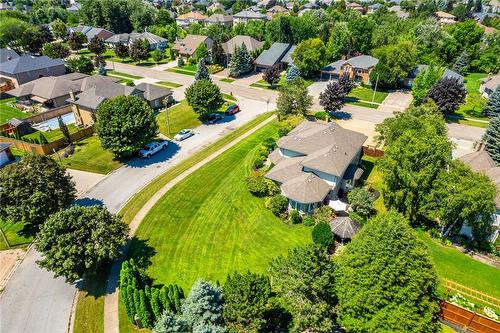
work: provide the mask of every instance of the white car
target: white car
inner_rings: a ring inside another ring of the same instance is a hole
[[[149,158],[153,155],[162,150],[166,149],[168,146],[168,141],[166,140],[163,140],[159,141],[154,141],[148,144],[142,149],[139,151],[139,155],[144,158]]]
[[[174,138],[177,141],[181,141],[186,139],[194,135],[194,133],[192,130],[188,129],[183,129],[177,133]]]

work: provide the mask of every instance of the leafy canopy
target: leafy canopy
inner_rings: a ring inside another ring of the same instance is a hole
[[[188,103],[199,116],[203,118],[207,116],[211,113],[215,112],[223,105],[224,101],[219,87],[215,84],[205,79],[200,79],[195,81],[192,85],[187,88],[185,92],[186,99]]]

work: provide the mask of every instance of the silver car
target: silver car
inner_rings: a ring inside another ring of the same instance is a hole
[[[181,141],[186,139],[194,135],[194,132],[190,129],[183,129],[177,133],[174,138],[177,141]]]
[[[166,149],[168,146],[168,141],[166,140],[163,140],[159,141],[154,141],[150,143],[147,144],[144,148],[139,151],[139,154],[141,157],[148,158],[160,151]]]

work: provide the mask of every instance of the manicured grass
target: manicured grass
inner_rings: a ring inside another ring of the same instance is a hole
[[[454,248],[441,245],[439,241],[432,239],[425,231],[419,230],[417,232],[419,238],[427,245],[433,262],[440,278],[445,278],[500,299],[500,269],[484,264],[471,258]]]
[[[23,247],[27,247],[32,240],[32,236],[26,236],[22,235],[22,231],[24,227],[23,223],[17,222],[19,223],[12,223],[0,220],[0,228],[4,236],[0,236],[0,250],[5,250],[11,248]]]
[[[120,84],[130,86],[134,86],[133,80],[127,79],[119,79],[121,80],[117,82]]]
[[[355,105],[359,106],[364,107],[375,109],[377,109],[379,105],[378,104],[374,104],[367,102],[361,101],[347,100],[346,103],[348,104]]]
[[[219,80],[222,82],[231,83],[235,81],[234,79],[228,78],[224,78]]]
[[[0,124],[3,124],[7,122],[11,119],[14,118],[23,119],[29,117],[31,114],[22,111],[13,106],[12,102],[13,103],[15,102],[15,98],[13,97],[14,98],[1,99],[0,102]]]
[[[165,57],[160,62],[156,63],[153,59],[151,50],[147,59],[136,62],[129,57],[127,57],[124,59],[118,58],[112,48],[108,48],[102,55],[103,58],[109,61],[124,63],[134,65],[145,67],[152,67],[161,64],[168,63],[171,59],[171,53],[170,49],[165,49]],[[89,57],[93,57],[95,54],[91,52],[87,49],[83,49],[77,52],[79,55],[83,55]]]
[[[176,73],[179,74],[189,75],[191,76],[195,76],[196,73],[191,71],[187,71],[176,67],[172,68],[170,68],[165,71]]]
[[[180,130],[185,129],[192,129],[200,125],[201,121],[199,120],[198,116],[188,104],[186,100],[182,100],[180,103],[174,106],[169,109],[158,114],[156,118],[159,126],[159,131],[170,138],[173,138]],[[167,128],[166,116],[167,112],[169,113],[170,123],[170,134]]]
[[[107,73],[107,75],[114,77],[120,77],[132,79],[141,79],[144,77],[129,74],[121,72],[119,72],[112,70],[108,70]]]
[[[78,296],[75,316],[74,333],[84,333],[88,332],[99,333],[104,332],[104,297],[106,289],[107,276],[110,270],[106,269],[95,277],[91,277],[83,282],[83,290],[78,290]]]
[[[48,142],[51,142],[64,138],[64,135],[60,129],[53,129],[55,130],[45,131],[47,132],[36,131],[30,134],[26,135],[23,136],[24,139],[40,139],[40,135],[42,132]],[[78,131],[78,129],[75,124],[71,124],[67,125],[68,128],[70,133],[74,133]]]
[[[442,333],[455,333],[458,331],[456,331],[452,328],[448,326],[441,323],[442,331]]]
[[[178,83],[167,81],[161,81],[156,83],[157,85],[166,86],[171,88],[175,88],[180,87],[183,85]]]
[[[476,118],[484,120],[488,118],[483,116],[482,111],[483,108],[486,103],[486,99],[482,97],[479,91],[480,83],[481,85],[480,79],[487,77],[487,74],[481,73],[469,73],[465,78],[465,84],[467,92],[466,102],[457,110],[456,114],[469,118]]]
[[[359,101],[372,102],[373,95],[373,91],[371,88],[361,87],[362,86],[354,88],[347,96],[348,99],[352,99],[355,101]],[[377,91],[376,93],[375,91],[375,96],[373,102],[376,103],[382,103],[388,95],[388,93],[387,92]]]
[[[369,156],[365,155],[362,159],[363,164],[365,168],[365,171],[362,177],[363,180],[366,185],[370,185],[378,191],[381,192],[382,186],[383,181],[381,172],[378,169],[375,163],[376,162],[376,158]],[[382,193],[380,193],[380,197],[375,200],[374,205],[375,208],[378,214],[386,212],[386,209],[383,198]]]
[[[264,201],[249,194],[244,178],[250,173],[250,166],[258,151],[259,144],[266,138],[276,134],[277,124],[272,122],[210,162],[177,185],[164,196],[146,216],[139,227],[129,253],[131,257],[144,253],[145,249],[150,247],[155,254],[151,259],[152,264],[148,269],[148,274],[154,278],[156,283],[176,283],[189,290],[193,282],[200,278],[223,282],[227,274],[235,270],[242,272],[248,270],[261,273],[265,272],[268,262],[289,249],[311,241],[310,229],[302,225],[290,226],[285,224],[264,207]]]
[[[235,102],[238,100],[235,97],[229,94],[222,93],[223,98],[227,101],[231,102]]]
[[[100,142],[97,136],[92,136],[75,143],[75,150],[74,154],[66,158],[61,158],[62,164],[63,165],[68,168],[92,172],[106,174],[118,168],[122,165],[122,162],[114,159],[112,153],[101,147]],[[57,159],[57,155],[52,157]]]
[[[489,123],[488,122],[471,120],[469,119],[462,119],[453,117],[445,116],[445,120],[449,123],[457,123],[462,125],[473,126],[477,127],[484,128],[488,127]]]

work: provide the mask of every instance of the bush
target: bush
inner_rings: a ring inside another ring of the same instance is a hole
[[[274,139],[275,138],[269,137],[265,139],[262,144],[267,150],[271,149],[275,149],[276,147],[276,140]]]
[[[179,67],[183,67],[185,64],[184,60],[180,55],[177,60],[177,66]]]
[[[313,218],[315,222],[315,224],[324,223],[329,224],[331,221],[333,217],[333,211],[331,207],[324,205],[315,210],[313,216]]]
[[[314,115],[315,118],[321,120],[326,121],[328,118],[328,114],[325,112],[316,112]]]
[[[284,196],[280,194],[278,194],[269,198],[266,202],[266,207],[271,210],[271,211],[275,216],[279,216],[285,212],[286,212],[288,205],[288,199]]]
[[[210,74],[214,74],[219,72],[223,70],[225,68],[222,66],[217,64],[213,64],[213,65],[206,66],[208,67],[208,71]]]
[[[373,196],[366,190],[362,188],[353,188],[348,194],[348,199],[351,206],[353,210],[365,219],[374,213]]]
[[[253,160],[252,164],[252,168],[253,170],[257,170],[263,167],[264,165],[264,158],[262,156],[258,156]]]
[[[294,209],[289,212],[289,219],[290,223],[294,224],[298,224],[301,223],[302,219],[300,213],[296,210]]]
[[[312,230],[312,236],[313,242],[317,244],[325,247],[329,247],[332,243],[333,241],[333,237],[331,229],[329,224],[325,223],[317,223]]]
[[[306,226],[312,226],[316,223],[315,222],[312,216],[307,215],[302,218],[302,223]]]
[[[254,195],[258,197],[270,196],[279,193],[279,189],[277,185],[271,180],[264,177],[262,173],[258,172],[254,172],[249,176],[248,176],[246,180],[249,191]]]
[[[287,135],[291,130],[291,128],[289,126],[285,125],[283,127],[283,125],[278,128],[278,135],[279,137],[283,137]]]
[[[357,213],[353,211],[349,213],[349,218],[350,218],[355,221],[363,225],[365,222],[366,224],[366,219],[362,217],[362,216]]]

